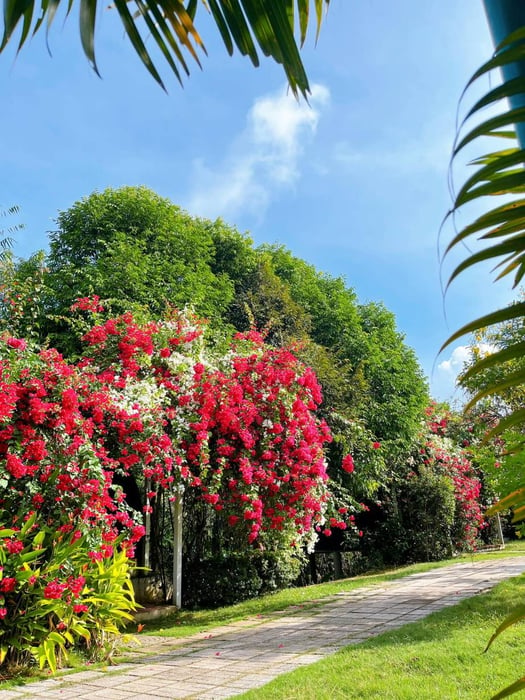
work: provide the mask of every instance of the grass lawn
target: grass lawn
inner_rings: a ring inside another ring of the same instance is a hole
[[[455,606],[433,614],[422,621],[410,624],[397,631],[388,632],[359,645],[348,647],[325,660],[282,676],[264,687],[239,696],[243,700],[347,700],[368,699],[394,700],[461,699],[470,700],[487,699],[525,673],[525,661],[523,657],[525,627],[519,625],[504,632],[493,644],[487,653],[482,652],[493,631],[511,609],[522,600],[525,592],[525,581],[520,577],[500,584],[490,592],[465,601]]]
[[[376,586],[384,582],[402,578],[411,574],[422,572],[460,562],[475,561],[504,557],[525,555],[525,542],[517,541],[508,544],[504,550],[487,553],[481,552],[474,555],[465,555],[444,561],[411,565],[377,574],[363,576],[299,588],[291,588],[223,608],[192,611],[181,610],[162,620],[146,622],[142,635],[150,634],[173,637],[181,637],[211,630],[215,627],[229,624],[253,616],[263,616],[295,606],[304,608],[323,604],[323,600],[337,593],[367,586]],[[137,628],[134,626],[128,631],[132,632]]]

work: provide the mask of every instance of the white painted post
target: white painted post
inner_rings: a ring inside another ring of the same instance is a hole
[[[500,515],[501,514],[497,513],[497,528],[501,546],[504,548],[505,547],[505,543],[502,528],[501,522]]]
[[[173,603],[179,610],[182,606],[182,526],[183,504],[183,497],[184,487],[179,485],[179,489],[175,499],[172,504],[173,522],[174,533],[173,534]]]
[[[144,567],[148,570],[147,573],[150,573],[150,562],[151,540],[151,516],[148,508],[145,513],[144,522],[145,529],[144,550]],[[148,494],[151,490],[151,483],[149,477],[145,483],[145,490]],[[147,506],[150,506],[150,501],[148,497],[146,497]]]

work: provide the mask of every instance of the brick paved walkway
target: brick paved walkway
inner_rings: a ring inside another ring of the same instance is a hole
[[[263,618],[254,618],[185,639],[177,640],[161,637],[141,637],[142,645],[133,651],[133,662],[111,667],[106,671],[91,670],[25,685],[13,690],[0,691],[0,700],[36,699],[117,700],[152,700],[156,698],[186,698],[207,700],[232,697],[249,689],[261,686],[281,674],[316,661],[349,644],[355,644],[390,629],[396,628],[490,588],[502,580],[525,572],[525,556],[472,563],[462,563],[411,576],[375,587],[337,594],[326,603],[313,608],[276,614]]]

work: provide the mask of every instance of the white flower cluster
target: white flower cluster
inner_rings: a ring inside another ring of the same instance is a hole
[[[111,392],[112,398],[119,407],[130,413],[136,411],[153,410],[162,405],[165,405],[167,393],[163,386],[158,386],[153,376],[137,380],[128,380],[124,389]]]

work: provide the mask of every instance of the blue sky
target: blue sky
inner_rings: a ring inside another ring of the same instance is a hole
[[[441,274],[437,248],[440,223],[450,204],[447,176],[459,97],[469,76],[490,54],[492,48],[481,0],[365,0],[332,0],[316,47],[312,33],[302,54],[313,89],[310,105],[298,103],[286,92],[283,70],[268,61],[255,70],[246,58],[229,58],[209,24],[203,34],[209,56],[203,58],[203,72],[194,67],[183,88],[164,70],[168,95],[159,88],[130,49],[113,12],[104,10],[98,20],[97,57],[102,81],[93,73],[81,50],[75,13],[63,24],[58,19],[49,36],[52,58],[47,52],[44,34],[35,37],[17,58],[11,46],[0,57],[0,127],[3,138],[0,152],[1,206],[19,205],[26,228],[17,238],[15,252],[23,257],[47,245],[46,231],[53,230],[56,213],[97,189],[144,184],[196,215],[222,218],[260,242],[280,242],[321,270],[344,277],[362,302],[381,301],[396,315],[399,329],[417,354],[437,399],[452,399],[454,374],[466,352],[460,343],[436,357],[441,344],[458,326],[513,299],[506,284],[493,285],[487,269],[477,269],[454,284],[443,302],[439,276],[451,268],[448,262]],[[459,183],[467,172],[459,163],[456,176]],[[444,228],[443,242],[452,235],[451,227]]]

